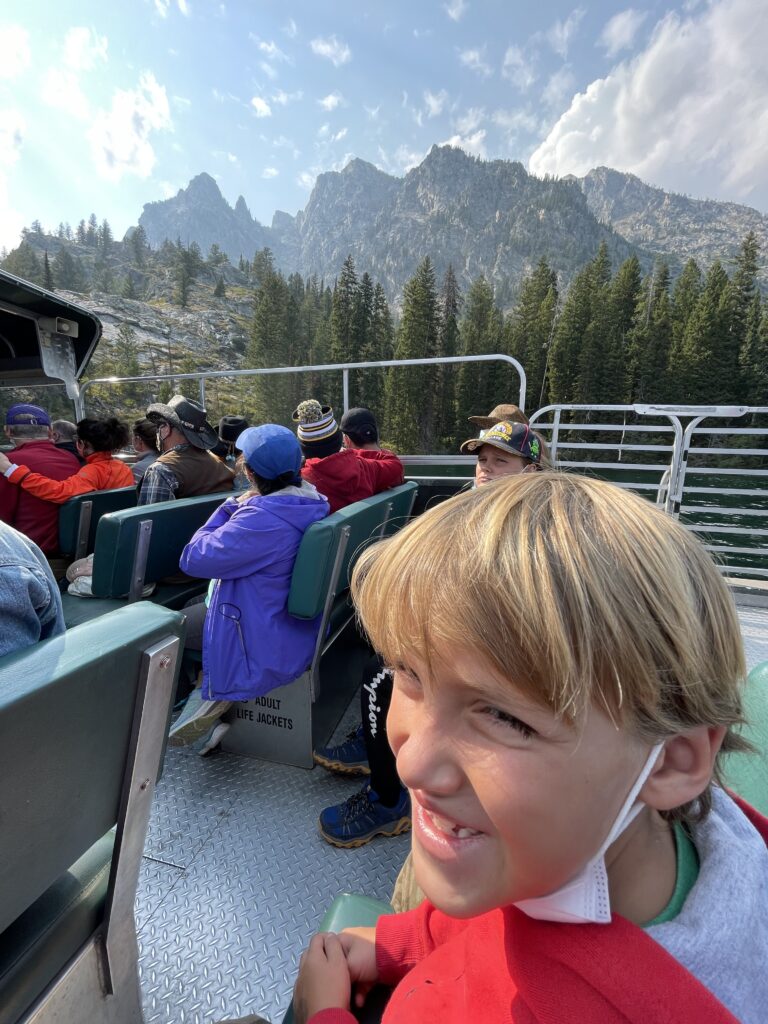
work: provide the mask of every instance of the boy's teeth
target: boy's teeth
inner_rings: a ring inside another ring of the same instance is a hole
[[[431,817],[434,824],[439,830],[445,833],[461,839],[481,834],[479,832],[472,829],[460,826],[431,812]]]

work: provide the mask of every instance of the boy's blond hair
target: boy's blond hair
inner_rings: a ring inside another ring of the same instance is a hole
[[[727,586],[699,541],[669,516],[641,498],[608,483],[573,475],[538,473],[509,477],[456,498],[422,515],[394,537],[364,551],[353,573],[352,590],[361,621],[373,644],[392,665],[415,656],[430,663],[456,649],[473,649],[519,688],[576,725],[591,701],[601,706],[618,723],[653,743],[698,725],[728,726],[722,752],[747,746],[730,728],[743,721],[741,698],[745,667],[738,620]],[[708,789],[694,805],[676,809],[675,818],[704,817],[712,801]]]

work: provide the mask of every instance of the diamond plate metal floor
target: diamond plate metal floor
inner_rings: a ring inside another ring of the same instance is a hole
[[[157,788],[137,897],[136,911],[141,955],[140,962],[146,1024],[203,1024],[256,1012],[279,1024],[289,1002],[299,956],[326,909],[340,891],[355,891],[387,899],[409,847],[409,836],[378,840],[358,850],[338,850],[325,843],[315,831],[319,810],[352,794],[365,780],[344,780],[317,769],[309,771],[226,754],[201,759],[193,749],[169,749],[163,777]],[[359,703],[354,700],[336,732],[341,736],[359,720]]]
[[[353,794],[362,780],[344,780],[317,769],[310,771],[224,754],[201,760],[194,749],[169,750],[164,775],[157,789],[140,879],[136,907],[146,1024],[203,1024],[256,1012],[279,1024],[288,1005],[300,953],[332,899],[341,891],[356,891],[387,899],[409,846],[409,836],[378,840],[356,851],[331,848],[316,833],[318,811]],[[768,659],[768,609],[743,608],[739,610],[748,668]],[[335,733],[340,738],[359,721],[359,704],[354,699]]]

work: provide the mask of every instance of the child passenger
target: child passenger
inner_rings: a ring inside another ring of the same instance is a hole
[[[745,670],[738,621],[725,582],[696,538],[651,504],[605,482],[536,472],[478,489],[424,514],[397,535],[366,550],[354,571],[353,592],[365,631],[396,672],[387,728],[400,776],[412,794],[415,874],[427,900],[409,913],[381,917],[376,927],[314,936],[303,958],[293,999],[299,1024],[352,1024],[349,1004],[377,981],[395,987],[383,1017],[385,1024],[474,1021],[537,1024],[759,1024],[768,1006],[768,822],[718,785],[720,756],[743,745],[734,729],[742,720],[741,688]]]

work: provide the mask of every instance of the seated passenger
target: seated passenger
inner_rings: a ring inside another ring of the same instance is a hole
[[[220,457],[228,467],[232,469],[235,474],[234,488],[240,490],[248,487],[248,482],[244,471],[238,461],[241,453],[236,444],[236,440],[249,426],[248,420],[243,417],[228,415],[220,419],[218,427],[218,434],[219,440],[223,447]]]
[[[157,460],[159,454],[156,445],[156,428],[153,422],[145,417],[134,422],[131,442],[138,459],[131,467],[136,486],[140,487],[145,473],[149,466]]]
[[[78,472],[80,464],[74,455],[56,446],[52,441],[50,418],[42,408],[27,404],[17,404],[8,409],[5,420],[5,434],[15,446],[11,456],[15,465],[24,466],[53,480],[63,480]],[[0,474],[0,520],[14,527],[35,542],[46,556],[54,556],[58,550],[58,510],[54,505],[11,483]]]
[[[369,779],[360,791],[341,803],[327,807],[321,812],[318,823],[320,834],[330,844],[340,847],[360,847],[377,836],[397,836],[410,827],[410,804],[407,791],[398,777],[395,759],[388,742],[387,719],[392,692],[392,674],[378,655],[370,659],[363,672],[361,688],[361,725],[340,744],[319,748],[314,755],[315,761],[330,771],[348,775],[370,775]],[[480,486],[500,478],[539,470],[540,445],[528,426],[503,420],[488,430],[482,438],[466,441],[460,451],[475,451],[478,457],[475,485]]]
[[[56,447],[69,452],[74,455],[80,465],[84,465],[85,461],[79,454],[77,450],[76,440],[77,430],[76,424],[70,421],[60,419],[52,422],[51,427],[51,439]]]
[[[60,592],[44,554],[34,542],[5,523],[0,522],[0,637],[0,657],[62,633],[65,629]]]
[[[145,471],[138,497],[138,505],[142,505],[231,490],[234,479],[234,473],[210,452],[218,442],[217,434],[206,418],[206,410],[196,402],[175,394],[167,404],[157,403],[147,408],[147,418],[155,425],[158,450],[162,453]]]
[[[267,424],[244,431],[235,442],[242,451],[250,489],[243,494],[229,497],[194,535],[181,555],[180,567],[192,576],[213,579],[207,613],[203,603],[188,607],[190,634],[199,632],[202,619],[202,691],[194,691],[183,714],[170,733],[174,746],[191,742],[203,735],[234,701],[247,701],[296,679],[311,664],[320,620],[300,620],[288,614],[287,605],[294,563],[305,530],[328,514],[328,502],[300,475],[301,451],[295,435],[285,427]],[[223,726],[207,745],[209,751],[221,738]]]
[[[378,448],[378,438],[364,449],[351,445],[342,449],[342,434],[335,420],[330,406],[322,406],[314,398],[301,403],[293,414],[293,420],[298,423],[297,432],[305,462],[301,472],[303,477],[315,486],[328,500],[332,513],[345,506],[402,483],[404,478],[402,464],[394,453]]]
[[[315,937],[304,955],[294,995],[297,1024],[350,1021],[348,987],[357,985],[356,1001],[377,980],[395,987],[383,1016],[384,1024],[428,1020],[636,1024],[760,1024],[768,1004],[768,821],[719,786],[720,755],[745,747],[739,736],[745,666],[738,620],[726,583],[698,539],[651,503],[613,485],[577,476],[536,474],[478,489],[423,515],[392,538],[365,550],[353,573],[352,591],[364,628],[396,673],[388,733],[414,806],[414,865],[427,899],[416,911],[380,918],[376,926]]]
[[[77,423],[77,447],[87,463],[73,475],[61,480],[54,479],[37,472],[33,472],[26,466],[13,463],[4,455],[0,454],[0,470],[11,483],[38,497],[55,504],[62,504],[75,495],[91,492],[133,486],[133,476],[129,467],[113,457],[113,453],[126,446],[129,438],[129,431],[125,424],[114,418],[101,420],[85,418]]]

